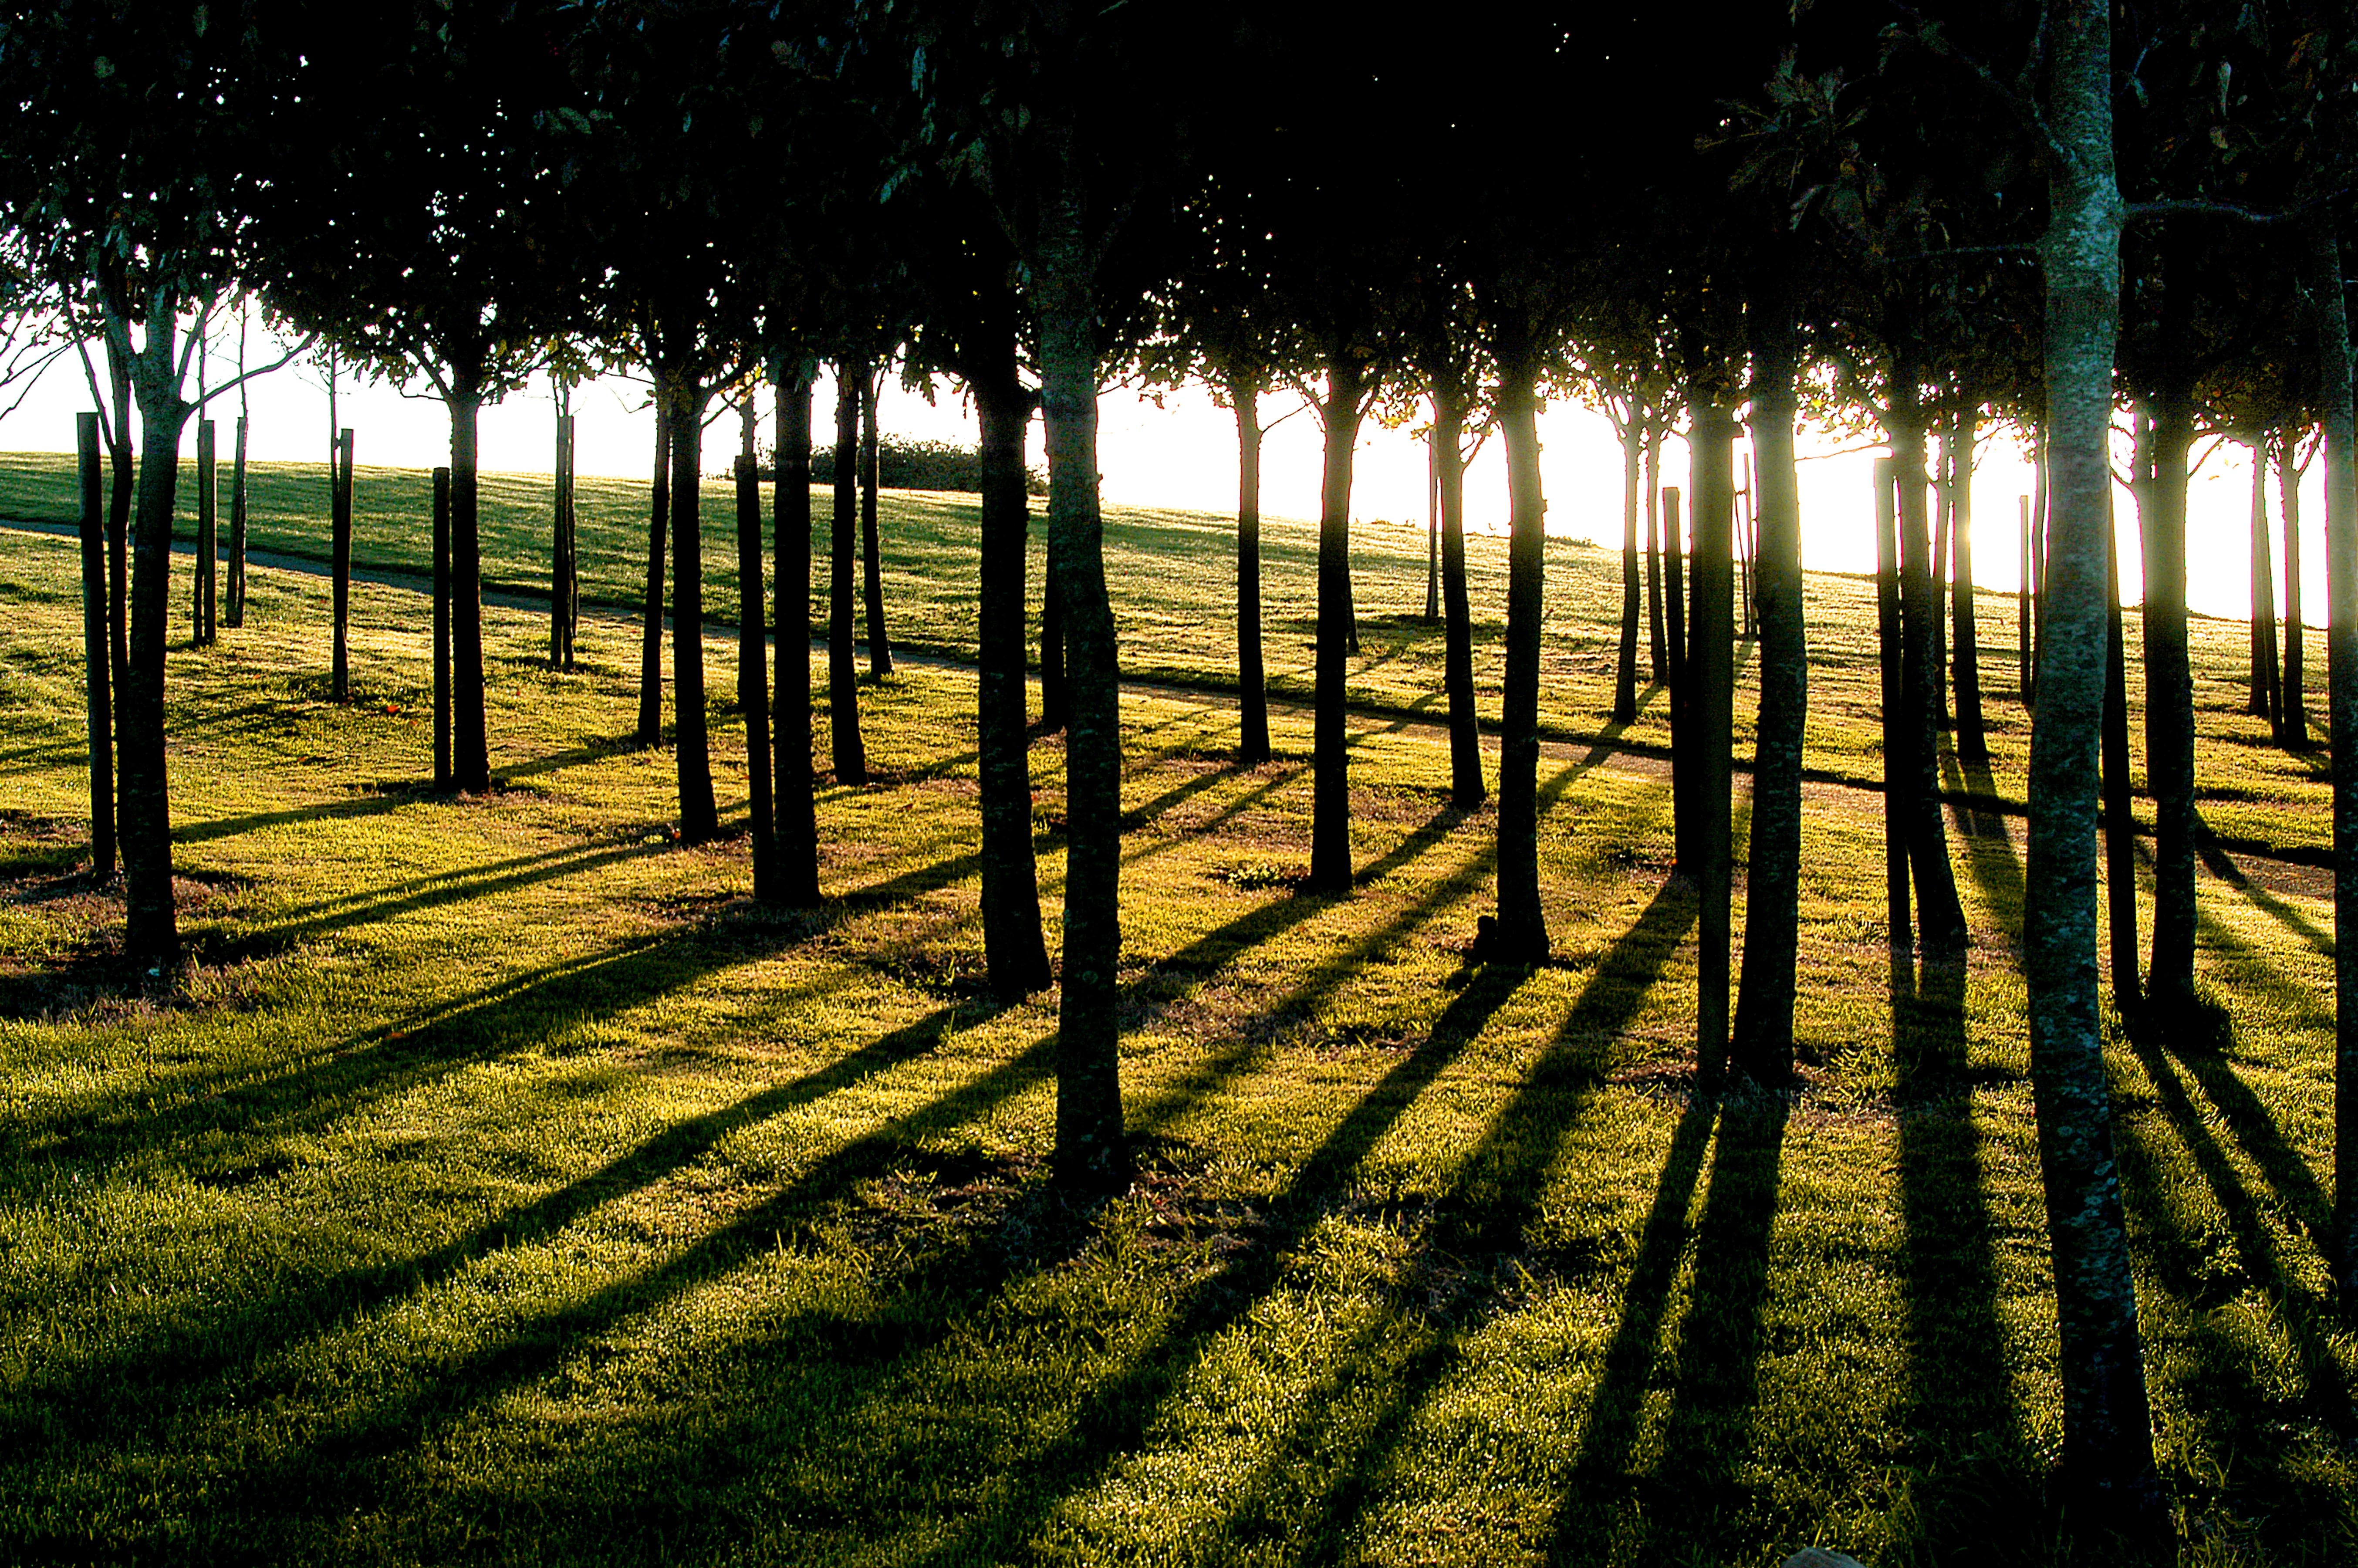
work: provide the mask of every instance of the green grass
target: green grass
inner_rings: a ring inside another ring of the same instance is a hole
[[[1141,1179],[1101,1210],[1069,1209],[1049,1191],[1055,997],[998,1010],[980,997],[971,680],[923,668],[862,688],[876,785],[820,792],[826,911],[770,916],[750,903],[743,840],[677,848],[669,754],[631,750],[636,633],[617,619],[585,625],[581,674],[548,675],[536,616],[488,613],[495,794],[431,797],[416,596],[357,588],[354,703],[324,702],[325,584],[258,570],[247,628],[170,658],[172,788],[189,964],[146,986],[112,959],[120,902],[80,878],[79,621],[70,544],[16,535],[0,557],[0,1558],[38,1563],[1770,1563],[1813,1541],[1883,1563],[2065,1561],[2049,1481],[2061,1421],[2019,977],[2020,821],[1963,816],[1953,849],[1977,943],[1963,977],[1893,986],[1882,935],[1879,817],[1871,796],[1815,788],[1807,805],[1801,1014],[1808,1090],[1792,1101],[1721,1103],[1693,1091],[1692,906],[1662,882],[1671,838],[1666,779],[1574,744],[1543,762],[1542,880],[1559,962],[1533,972],[1466,967],[1474,914],[1488,906],[1492,818],[1445,809],[1446,754],[1415,726],[1357,726],[1353,897],[1296,896],[1308,847],[1307,725],[1280,715],[1276,762],[1238,770],[1226,703],[1127,698],[1123,1087]],[[2331,901],[2315,873],[2259,867],[2264,881],[2203,881],[2202,982],[2221,1005],[2216,1035],[2164,1053],[2116,1040],[2111,1055],[2163,1472],[2182,1562],[2328,1564],[2358,1554],[2358,1457],[2349,1436],[2358,1340],[2330,1315],[2316,1244],[2329,1184]],[[1035,747],[1043,881],[1053,923],[1062,874],[1060,753]],[[742,824],[742,752],[714,705],[723,817]],[[733,690],[734,643],[713,639],[710,689]],[[1402,678],[1370,643],[1362,688]]]
[[[1233,521],[1221,515],[1163,509],[1109,507],[1106,557],[1126,674],[1137,678],[1234,687]],[[2247,632],[2244,623],[2197,618],[2192,622],[2201,810],[2212,829],[2228,840],[2320,856],[2331,849],[2330,777],[2324,752],[2292,756],[2269,744],[2266,722],[2244,715]],[[976,640],[974,570],[979,526],[974,497],[943,492],[886,492],[882,504],[888,628],[898,643],[971,660]],[[1360,527],[1353,561],[1363,650],[1347,676],[1351,701],[1370,709],[1442,716],[1442,634],[1423,621],[1424,547],[1422,530],[1372,523]],[[1854,577],[1812,574],[1805,595],[1812,671],[1808,764],[1823,778],[1879,784],[1882,763],[1872,583]],[[1541,716],[1543,731],[1566,741],[1603,733],[1611,707],[1621,593],[1619,553],[1559,538],[1550,541]],[[1266,657],[1271,691],[1307,699],[1313,685],[1316,539],[1310,526],[1272,519],[1264,533]],[[577,500],[583,595],[613,606],[637,606],[644,595],[647,487],[643,481],[583,479]],[[481,481],[484,576],[491,587],[546,594],[550,489],[545,475],[487,474]],[[2028,759],[2029,719],[2017,699],[2014,599],[1989,594],[1977,615],[1992,765],[1987,780],[1957,780],[2019,803]],[[430,565],[427,474],[416,470],[360,469],[355,481],[355,563],[419,571]],[[317,465],[260,464],[254,469],[249,518],[254,546],[324,560],[328,550],[324,485]],[[1467,541],[1479,708],[1493,722],[1504,657],[1505,541],[1478,535]],[[74,505],[70,460],[55,454],[0,454],[0,517],[70,519]],[[733,487],[714,480],[702,495],[707,609],[718,618],[736,615]],[[1656,689],[1619,740],[1637,746],[1669,746],[1667,702]],[[1740,647],[1736,745],[1748,757],[1757,704],[1751,649]],[[2131,722],[2142,736],[2142,643],[2134,611],[2129,617]],[[2310,714],[2322,716],[2323,637],[2311,637]],[[1032,537],[1033,633],[1044,566],[1043,528]],[[830,503],[824,490],[813,492],[821,562]],[[825,567],[812,598],[811,623],[825,627]],[[193,465],[185,466],[184,509],[192,511]]]

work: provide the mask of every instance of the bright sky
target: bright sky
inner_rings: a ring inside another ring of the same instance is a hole
[[[1204,391],[1192,388],[1154,403],[1123,389],[1100,400],[1100,465],[1108,501],[1224,512],[1236,505],[1234,418]],[[2196,611],[2241,619],[2248,613],[2250,453],[2229,444],[2211,455],[2190,486],[2190,602]],[[1551,533],[1618,545],[1621,499],[1620,449],[1603,416],[1571,405],[1554,405],[1540,421]],[[1873,569],[1872,453],[1805,433],[1801,445],[1805,566],[1816,570],[1866,571]],[[346,379],[340,387],[341,421],[356,428],[356,461],[426,468],[448,461],[448,422],[439,401]],[[611,377],[576,389],[579,470],[589,474],[644,476],[651,470],[653,428],[642,385]],[[324,460],[330,425],[323,375],[301,362],[248,384],[253,414],[250,451],[258,459]],[[1984,588],[2011,593],[2017,585],[2017,499],[2030,490],[2031,466],[2012,442],[1987,441],[1974,481],[1975,577]],[[1353,520],[1424,521],[1425,451],[1413,436],[1368,424],[1359,437]],[[1314,519],[1319,508],[1320,427],[1307,410],[1280,421],[1265,438],[1262,507],[1266,515]],[[485,469],[545,472],[553,454],[553,393],[544,382],[483,412],[481,453]],[[79,360],[67,355],[0,426],[0,446],[19,449],[71,449],[72,415],[92,406]],[[879,415],[887,432],[971,444],[976,426],[963,400],[945,385],[933,404],[894,384],[888,386]],[[2322,464],[2312,464],[2302,488],[2304,607],[2313,622],[2325,613]],[[1504,531],[1507,504],[1503,454],[1495,438],[1476,456],[1466,482],[1468,528]],[[2116,492],[2125,593],[2134,601],[2140,579],[2134,506]],[[1675,443],[1664,453],[1663,481],[1685,486],[1685,452]],[[734,422],[713,432],[719,449],[707,467],[719,472],[735,444]],[[830,423],[833,387],[822,382],[816,399],[822,440]],[[218,340],[211,385],[229,375],[231,341]],[[1266,399],[1263,419],[1277,419],[1296,405],[1290,395]],[[236,415],[234,392],[212,405],[224,427]],[[257,327],[249,363],[272,357]],[[2279,579],[2282,567],[2280,526],[2271,524]],[[1032,461],[1040,462],[1040,426],[1032,426]]]

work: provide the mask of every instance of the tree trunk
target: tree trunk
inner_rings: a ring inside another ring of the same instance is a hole
[[[1495,935],[1498,957],[1512,963],[1544,963],[1551,946],[1539,884],[1537,842],[1538,722],[1541,633],[1544,614],[1544,504],[1537,430],[1536,352],[1526,344],[1523,352],[1500,351],[1498,414],[1507,458],[1509,495],[1508,619],[1502,692],[1497,841],[1498,915]]]
[[[736,460],[735,490],[740,602],[738,694],[746,729],[748,785],[753,897],[764,903],[778,901],[781,890],[778,871],[768,711],[768,665],[760,482],[754,447],[754,403],[749,393],[741,407],[742,449]]]
[[[1931,667],[1936,727],[1941,730],[1950,730],[1952,722],[1948,691],[1949,653],[1944,592],[1951,581],[1951,533],[1953,516],[1953,462],[1952,428],[1944,423],[1939,429],[1934,449],[1934,481],[1932,484],[1931,633],[1932,647]]]
[[[1069,732],[1066,750],[1068,851],[1058,1040],[1055,1180],[1070,1191],[1118,1191],[1128,1184],[1130,1162],[1123,1133],[1119,1073],[1118,968],[1120,946],[1120,904],[1121,743],[1116,635],[1104,569],[1097,453],[1098,373],[1093,266],[1081,225],[1078,153],[1068,124],[1050,127],[1057,177],[1046,193],[1033,275],[1050,481],[1049,546],[1069,661]]]
[[[136,473],[130,426],[132,401],[128,358],[110,341],[108,357],[114,415],[109,449],[109,489],[107,525],[110,604],[109,609],[111,676],[120,722],[120,703],[125,690],[128,665],[129,539],[136,491]]]
[[[452,656],[451,639],[451,470],[437,466],[432,475],[432,586],[433,687],[435,711],[435,788],[445,792],[454,789]]]
[[[2042,428],[2034,456],[2034,482],[2036,492],[2033,507],[2031,544],[2032,622],[2030,689],[2035,699],[2037,676],[2043,650],[2044,622],[2046,609],[2050,514],[2051,508],[2051,474],[2048,458],[2048,437]]]
[[[573,668],[577,578],[572,507],[572,419],[565,411],[560,385],[558,409],[555,421],[555,447],[552,471],[552,562],[550,622],[550,664],[553,670],[569,671]]]
[[[2147,782],[2156,814],[2154,912],[2151,957],[2145,990],[2158,1020],[2179,1021],[2193,998],[2196,911],[2196,871],[2192,685],[2188,643],[2185,537],[2188,452],[2194,436],[2192,405],[2186,386],[2167,387],[2154,401],[2154,416],[2138,456],[2145,576],[2142,615],[2146,687]],[[2185,297],[2183,270],[2177,294]]]
[[[1671,737],[1672,804],[1674,846],[1672,877],[1692,883],[1699,873],[1700,846],[1693,840],[1698,814],[1693,802],[1698,766],[1692,719],[1685,592],[1682,579],[1682,493],[1676,486],[1661,489],[1665,548],[1665,592],[1671,665],[1669,714]]]
[[[1258,418],[1259,382],[1243,374],[1230,374],[1225,383],[1237,422],[1239,473],[1237,571],[1237,611],[1241,738],[1238,756],[1246,764],[1259,764],[1271,757],[1262,637],[1260,495],[1262,430]]]
[[[1732,931],[1731,782],[1733,647],[1735,606],[1733,444],[1737,432],[1731,398],[1705,391],[1691,401],[1690,482],[1693,614],[1686,684],[1691,693],[1681,747],[1694,753],[1694,781],[1689,805],[1696,816],[1693,842],[1698,853],[1697,1056],[1700,1070],[1713,1076],[1724,1067],[1728,1049]]]
[[[1756,461],[1758,552],[1757,581],[1760,697],[1751,800],[1744,957],[1733,1043],[1733,1065],[1759,1084],[1783,1084],[1792,1077],[1792,1020],[1795,1000],[1801,836],[1801,774],[1808,698],[1808,657],[1803,616],[1801,521],[1794,449],[1798,355],[1790,291],[1779,275],[1753,305],[1752,435]]]
[[[1642,593],[1639,551],[1639,497],[1642,462],[1642,433],[1634,419],[1621,433],[1624,450],[1624,532],[1622,554],[1623,601],[1613,719],[1626,725],[1636,721],[1638,644]]]
[[[833,769],[838,784],[849,786],[866,784],[867,773],[859,712],[855,645],[857,463],[860,397],[858,376],[865,374],[847,360],[837,364],[836,432],[833,457],[832,521],[829,600],[829,715]]]
[[[2028,496],[2022,496],[2019,503],[2020,571],[2017,598],[2018,697],[2027,711],[2034,706],[2034,666],[2032,639],[2033,616],[2032,535],[2031,503]]]
[[[1907,763],[1898,530],[1896,460],[1877,459],[1875,472],[1877,565],[1878,694],[1882,759],[1888,940],[1894,954],[1912,951],[1915,940],[1909,874],[1907,797],[1915,782]]]
[[[352,477],[354,431],[341,430],[336,450],[336,467],[331,502],[331,592],[332,612],[331,699],[341,703],[350,700],[349,663],[349,619],[352,511]]]
[[[200,418],[197,441],[198,512],[194,571],[192,575],[193,624],[192,644],[200,647],[213,645],[217,640],[218,541],[218,495],[215,422]]]
[[[1061,604],[1056,581],[1056,562],[1053,552],[1047,556],[1044,566],[1040,635],[1040,665],[1042,708],[1040,726],[1044,733],[1055,733],[1065,730],[1068,715],[1065,649]]]
[[[191,408],[180,398],[172,315],[151,309],[146,322],[146,342],[133,366],[143,443],[131,549],[126,676],[117,691],[118,844],[124,873],[125,956],[156,975],[178,958],[165,730],[165,694],[171,538],[181,436]]]
[[[820,901],[814,787],[810,593],[813,562],[810,496],[813,363],[780,353],[773,358],[770,380],[778,388],[773,502],[776,589],[774,770],[780,899],[797,907],[815,907]]]
[[[1971,480],[1977,429],[1976,413],[1969,410],[1956,424],[1952,456],[1956,470],[1952,492],[1952,608],[1956,750],[1961,762],[1985,764],[1989,758],[1981,692],[1973,557]]]
[[[1441,621],[1439,475],[1439,456],[1437,448],[1428,439],[1427,534],[1428,553],[1426,590],[1423,619],[1429,625]]]
[[[2250,653],[2246,712],[2269,721],[2272,732],[2280,734],[2275,583],[2266,492],[2270,442],[2264,432],[2251,441],[2254,468],[2250,521]]]
[[[1967,934],[1949,853],[1942,804],[1938,753],[1941,714],[1936,695],[1936,630],[1939,604],[1925,515],[1924,429],[1909,391],[1913,369],[1901,368],[1892,412],[1899,535],[1902,723],[1899,730],[1909,785],[1903,797],[1920,944],[1924,956],[1953,958],[1967,946]]]
[[[683,843],[705,843],[718,834],[718,820],[710,767],[703,644],[700,502],[702,414],[708,394],[695,372],[676,367],[657,373],[659,393],[671,400],[673,557],[673,653],[675,692],[675,749]]]
[[[111,880],[115,871],[115,836],[112,687],[110,669],[108,601],[98,418],[94,412],[77,415],[81,557],[82,582],[92,881]]]
[[[1033,797],[1024,735],[1028,713],[1025,622],[1029,514],[1022,449],[1033,402],[1018,380],[1013,322],[996,316],[984,326],[990,362],[971,385],[979,429],[980,503],[978,730],[981,832],[981,913],[989,983],[994,995],[1010,1002],[1044,988],[1052,978],[1044,944],[1033,829]]]
[[[2299,471],[2296,461],[2298,432],[2288,425],[2282,434],[2278,463],[2285,560],[2284,673],[2280,692],[2282,744],[2291,750],[2305,750],[2309,744],[2305,697],[2304,621],[2299,525]]]
[[[670,434],[667,404],[659,389],[654,399],[655,453],[650,501],[647,565],[644,599],[639,700],[635,738],[640,746],[654,746],[661,741],[662,682],[661,651],[664,622],[665,552],[670,509]]]
[[[233,629],[243,627],[246,591],[247,507],[247,458],[249,418],[242,415],[235,424],[231,502],[230,551],[226,577],[227,602],[224,622]]]
[[[1314,891],[1342,892],[1351,887],[1349,766],[1346,701],[1348,652],[1352,641],[1348,524],[1355,442],[1364,399],[1365,375],[1357,361],[1342,352],[1327,362],[1328,395],[1321,410],[1325,422],[1325,453],[1318,556],[1318,589],[1314,678],[1313,840],[1308,886]]]
[[[1470,607],[1466,574],[1464,527],[1462,434],[1466,399],[1460,391],[1436,396],[1433,449],[1437,463],[1444,615],[1444,680],[1451,748],[1452,805],[1465,811],[1479,806],[1486,796],[1471,652]]]
[[[2148,1528],[2160,1512],[2134,1287],[2115,1160],[2099,1019],[2095,829],[2105,626],[2104,578],[2111,484],[2109,451],[2123,205],[2113,176],[2109,12],[2103,0],[2050,0],[2050,120],[2068,156],[2050,165],[2050,223],[2043,243],[2047,293],[2046,365],[2053,536],[2030,766],[2025,942],[2034,1090],[2057,1300],[2066,1479],[2100,1524],[2116,1519]]]
[[[881,534],[879,518],[880,445],[877,406],[878,381],[884,371],[880,367],[863,367],[860,381],[860,465],[865,629],[871,676],[890,674],[893,667],[890,637],[885,622],[881,570]]]
[[[2140,994],[2136,863],[2126,694],[2124,622],[2119,588],[2116,534],[2109,520],[2105,531],[2107,595],[2104,690],[2101,741],[2102,794],[2111,973],[2116,1009],[2125,1020],[2137,1017]]]
[[[2334,799],[2335,916],[2337,932],[2358,931],[2358,427],[2354,427],[2351,348],[2340,246],[2333,230],[2321,224],[2312,229],[2309,269],[2320,358],[2320,405],[2324,431],[2328,604],[2329,716]],[[2342,941],[2336,946],[2335,1200],[2329,1262],[2344,1309],[2358,1314],[2358,942]]]
[[[1659,460],[1661,442],[1659,427],[1650,425],[1646,431],[1645,465],[1645,516],[1651,682],[1659,686],[1668,680],[1670,668],[1664,625],[1664,585],[1662,570],[1662,545],[1660,511]]]
[[[478,429],[481,398],[476,382],[457,383],[448,401],[451,422],[451,556],[450,582],[453,708],[452,725],[454,784],[460,792],[484,792],[490,788],[482,633],[478,491]]]

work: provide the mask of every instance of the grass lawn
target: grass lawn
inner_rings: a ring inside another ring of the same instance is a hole
[[[1354,895],[1303,897],[1310,806],[1307,719],[1277,715],[1278,761],[1238,769],[1230,705],[1176,694],[1127,698],[1123,1088],[1142,1174],[1125,1197],[1081,1211],[1048,1192],[1055,997],[996,1009],[981,996],[971,678],[924,667],[863,687],[873,785],[820,792],[826,910],[778,916],[751,904],[743,839],[677,848],[670,755],[633,750],[635,627],[589,618],[577,676],[546,673],[544,618],[488,612],[494,794],[433,797],[419,598],[364,582],[354,590],[356,701],[327,703],[325,581],[257,569],[245,628],[170,657],[170,761],[188,965],[144,984],[112,957],[120,900],[84,881],[77,577],[69,540],[0,539],[0,1560],[51,1563],[1767,1563],[1815,1541],[1878,1564],[2061,1561],[2049,1486],[2061,1421],[2019,973],[2021,820],[1960,807],[1952,841],[1976,944],[1964,973],[1894,976],[1883,939],[1879,801],[1821,780],[1806,803],[1799,1097],[1725,1102],[1693,1092],[1692,904],[1667,886],[1669,783],[1642,759],[1581,743],[1605,708],[1616,562],[1554,545],[1541,872],[1558,960],[1535,971],[1469,966],[1465,950],[1490,895],[1491,816],[1446,808],[1446,753],[1422,725],[1439,641],[1412,620],[1421,568],[1379,534],[1363,557],[1368,719],[1357,725]],[[2331,1316],[2317,1246],[2330,1191],[2331,897],[2315,869],[2249,860],[2201,882],[2210,1037],[2168,1052],[2118,1038],[2111,1055],[2161,1464],[2184,1563],[2331,1564],[2358,1558],[2358,1337]],[[1110,538],[1129,669],[1216,676],[1223,544],[1216,518],[1120,513]],[[2204,769],[2250,797],[2233,831],[2297,848],[2326,842],[2320,764],[2267,754],[2228,708],[2239,628],[2201,622]],[[1874,767],[1864,584],[1814,581],[1813,761],[1832,779]],[[907,636],[951,652],[971,636],[966,501],[900,496],[887,514]],[[1288,685],[1306,686],[1309,534],[1273,541],[1277,641]],[[1041,868],[1052,923],[1061,889],[1061,755],[1035,746]],[[741,739],[713,706],[723,818],[742,827]],[[2017,793],[2026,730],[1995,672],[2000,792]],[[411,549],[363,481],[363,551]],[[41,515],[32,460],[13,460],[0,513]],[[733,639],[708,647],[710,691],[733,691]],[[1476,592],[1495,606],[1503,559],[1481,544]],[[523,521],[490,556],[529,564]],[[591,586],[629,578],[619,542]]]

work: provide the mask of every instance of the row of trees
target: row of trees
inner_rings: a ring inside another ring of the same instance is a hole
[[[2109,454],[2115,408],[2133,412],[2146,545],[2147,763],[2158,826],[2157,919],[2142,990],[2165,1019],[2193,990],[2194,815],[2183,517],[2187,457],[2206,424],[2283,454],[2320,427],[2327,467],[2339,918],[2358,920],[2358,498],[2353,498],[2342,245],[2357,146],[2353,31],[2325,0],[2192,1],[2115,18],[2093,0],[1992,0],[1916,12],[1824,3],[1795,16],[1761,15],[1698,40],[1683,18],[1497,21],[1411,42],[1360,27],[1342,7],[362,2],[328,30],[284,0],[232,0],[172,16],[63,0],[0,30],[2,201],[24,273],[102,344],[117,406],[136,403],[143,456],[116,756],[129,942],[158,960],[172,951],[168,808],[163,772],[164,584],[182,424],[186,331],[241,288],[354,361],[431,384],[450,408],[448,630],[453,665],[449,784],[490,785],[478,590],[476,419],[560,346],[575,363],[640,366],[654,385],[663,447],[649,521],[646,704],[656,703],[667,539],[683,834],[717,830],[706,752],[698,508],[705,412],[759,381],[774,397],[773,565],[782,598],[772,680],[764,681],[762,518],[750,428],[739,470],[742,703],[752,759],[756,891],[819,898],[813,807],[813,672],[791,606],[810,580],[811,392],[823,362],[843,390],[837,407],[828,675],[833,771],[863,778],[850,622],[860,387],[899,352],[972,396],[982,432],[979,567],[982,912],[993,989],[1019,997],[1051,978],[1034,869],[1026,747],[1023,429],[1045,423],[1049,585],[1041,672],[1053,715],[1068,729],[1056,1174],[1080,1189],[1126,1179],[1114,1008],[1120,908],[1116,632],[1106,589],[1095,470],[1098,389],[1119,365],[1207,382],[1235,414],[1239,437],[1238,681],[1248,759],[1270,752],[1260,645],[1258,455],[1262,398],[1301,390],[1325,441],[1317,579],[1313,852],[1314,891],[1347,894],[1353,873],[1344,676],[1354,639],[1347,551],[1352,454],[1362,422],[1420,403],[1433,447],[1454,796],[1481,799],[1461,483],[1471,443],[1494,431],[1507,453],[1511,506],[1499,758],[1496,905],[1478,945],[1495,961],[1548,955],[1536,779],[1545,508],[1535,412],[1551,395],[1586,396],[1623,436],[1625,601],[1616,715],[1635,712],[1641,592],[1638,498],[1691,551],[1649,551],[1674,725],[1677,869],[1699,898],[1698,1054],[1703,1070],[1790,1077],[1807,659],[1791,434],[1799,418],[1877,430],[1891,452],[1879,490],[1888,585],[1886,632],[1892,938],[1931,963],[1959,962],[1967,935],[1944,832],[1938,751],[1953,694],[1956,750],[1984,759],[1968,516],[1952,481],[1960,453],[2009,424],[2033,440],[2044,471],[2025,964],[2073,1475],[2136,1514],[2156,1500],[2131,1283],[2101,1064],[2095,784],[2107,699]],[[1741,553],[1757,616],[1760,708],[1741,969],[1732,974],[1731,821],[1737,438],[1753,437],[1755,540]],[[2342,1025],[2334,1278],[2358,1298],[2358,1032]],[[1663,491],[1656,470],[1667,431],[1682,427],[1685,485]],[[2298,688],[2265,699],[2288,741],[2301,737]],[[1609,135],[1567,136],[1559,106],[1579,101]],[[2135,948],[2112,969],[2125,1010],[2138,995]],[[1413,102],[1414,132],[1366,149]],[[2342,1003],[2358,1002],[2358,961],[2339,959]]]

